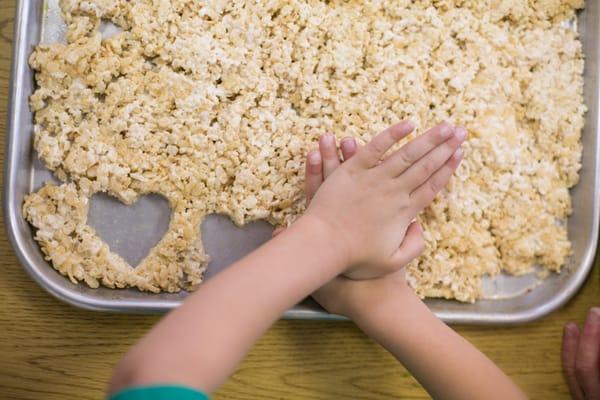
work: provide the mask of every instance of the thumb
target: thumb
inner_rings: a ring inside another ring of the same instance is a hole
[[[409,225],[403,241],[392,257],[392,264],[398,268],[398,269],[403,267],[421,254],[425,248],[425,242],[423,238],[423,232],[418,220]]]

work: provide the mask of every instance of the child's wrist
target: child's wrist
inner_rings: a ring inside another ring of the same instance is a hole
[[[351,256],[350,250],[345,242],[340,240],[335,240],[339,236],[333,227],[317,217],[307,213],[298,219],[294,224],[304,231],[315,245],[315,248],[310,250],[320,249],[328,254],[332,259],[335,266],[335,275],[339,275],[348,269],[353,263]]]
[[[378,325],[392,318],[398,318],[397,311],[400,306],[403,313],[410,313],[416,296],[412,289],[405,283],[398,285],[392,285],[388,287],[384,287],[380,290],[363,293],[359,290],[349,296],[345,309],[348,317],[351,319],[363,330],[373,325]]]

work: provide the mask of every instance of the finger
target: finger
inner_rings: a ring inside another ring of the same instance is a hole
[[[307,156],[305,171],[305,194],[307,206],[309,204],[318,189],[323,182],[322,163],[321,155],[319,151],[311,151]]]
[[[575,323],[570,323],[565,326],[563,333],[562,350],[561,349],[563,369],[571,395],[574,400],[584,400],[583,394],[579,386],[575,372],[575,366],[579,336],[579,329]]]
[[[599,366],[600,334],[600,308],[594,306],[589,312],[579,337],[575,366],[575,372],[577,379],[586,399],[600,399]]]
[[[424,156],[437,147],[451,138],[454,133],[454,129],[447,123],[442,123],[433,128],[406,144],[399,150],[390,156],[384,163],[385,167],[389,169],[390,173],[394,176],[398,176]]]
[[[278,227],[280,228],[276,228],[272,233],[272,238],[276,237],[278,235],[284,231],[285,231],[286,228],[282,227]]]
[[[340,160],[336,143],[335,136],[331,134],[326,134],[321,136],[319,143],[319,149],[321,154],[322,162],[323,179],[326,179],[340,164]]]
[[[466,137],[466,130],[462,129],[457,129],[455,135],[439,146],[435,148],[402,173],[398,178],[401,183],[402,187],[412,190],[425,182],[450,159],[460,146]]]
[[[377,165],[384,155],[393,145],[413,131],[414,125],[409,121],[403,121],[388,128],[375,136],[364,148],[360,153],[358,158],[360,163],[369,168]]]
[[[430,204],[437,194],[446,186],[453,174],[455,172],[463,158],[463,153],[462,149],[458,149],[446,163],[439,169],[425,182],[410,194],[411,201],[415,208],[415,213],[417,213]]]
[[[358,147],[356,142],[354,138],[348,137],[341,139],[340,146],[344,162],[345,161],[346,161],[356,154]]]
[[[398,267],[399,269],[405,266],[420,255],[425,248],[425,242],[423,238],[423,232],[419,223],[416,221],[409,225],[404,238],[399,247],[392,257],[392,264]]]

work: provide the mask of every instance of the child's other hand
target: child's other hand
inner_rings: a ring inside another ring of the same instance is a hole
[[[384,159],[385,153],[397,142],[413,131],[413,125],[409,122],[401,122],[380,133],[357,154],[341,165],[334,136],[325,134],[320,140],[320,152],[310,152],[307,161],[307,186],[322,182],[322,185],[312,199],[305,216],[314,220],[331,232],[332,245],[340,247],[340,251],[347,255],[349,268],[344,275],[353,279],[365,279],[377,277],[400,269],[406,262],[405,252],[399,249],[415,216],[425,207],[446,184],[462,159],[462,151],[460,147],[466,136],[466,130],[462,128],[455,129],[447,124],[441,124],[421,135]],[[311,171],[316,171],[319,164],[322,169],[321,181],[315,176],[311,176]]]

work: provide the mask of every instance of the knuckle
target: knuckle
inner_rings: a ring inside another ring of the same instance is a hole
[[[409,152],[403,149],[398,152],[398,156],[399,162],[404,165],[403,166],[407,167],[413,164],[413,158],[409,153]]]
[[[422,164],[422,168],[421,171],[424,176],[428,176],[430,175],[434,172],[435,168],[434,162],[429,160]]]
[[[328,149],[324,149],[322,152],[322,158],[325,160],[330,160],[334,159],[339,158],[336,149],[330,148]]]
[[[384,138],[378,138],[381,140],[373,140],[371,143],[371,147],[373,151],[376,155],[380,155],[384,153],[386,149],[382,139]]]
[[[404,192],[400,194],[398,200],[398,204],[401,209],[409,207],[411,205],[411,201],[410,194],[405,192]]]
[[[431,202],[432,198],[429,194],[425,193],[421,193],[417,196],[412,197],[412,202],[410,206],[410,207],[418,213],[420,212]]]
[[[438,183],[433,179],[432,179],[428,181],[428,188],[432,195],[434,195],[441,189]]]
[[[315,165],[309,164],[307,164],[307,171],[309,175],[314,176],[318,176],[323,172],[321,171],[322,167],[320,163]]]
[[[339,156],[336,150],[337,149],[332,149],[328,151],[324,151],[322,154],[323,160],[323,162],[328,163],[335,162],[339,161]]]

